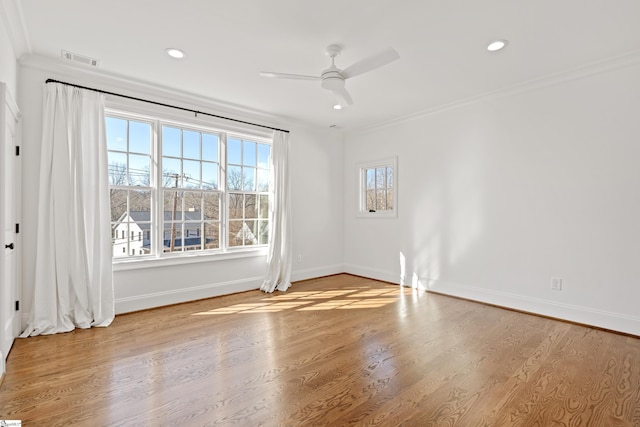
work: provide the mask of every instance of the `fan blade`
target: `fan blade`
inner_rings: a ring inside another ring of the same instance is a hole
[[[340,105],[344,107],[344,106],[348,106],[353,105],[353,100],[347,90],[344,87],[339,90],[333,91],[333,92],[336,96]]]
[[[383,66],[398,59],[400,57],[397,51],[390,47],[381,52],[359,61],[341,71],[340,74],[346,79],[359,75]]]
[[[320,77],[301,75],[293,74],[289,74],[273,72],[260,72],[260,76],[266,77],[279,78],[291,79],[308,80],[320,80]]]

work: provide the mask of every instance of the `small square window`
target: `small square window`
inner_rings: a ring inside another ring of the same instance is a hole
[[[358,206],[357,217],[397,217],[397,193],[396,189],[397,179],[397,161],[395,157],[372,162],[358,164]]]

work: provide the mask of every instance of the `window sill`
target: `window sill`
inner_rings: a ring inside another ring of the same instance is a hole
[[[172,256],[165,256],[161,258],[149,257],[131,259],[113,260],[113,272],[139,269],[191,264],[195,263],[224,261],[228,260],[237,259],[267,256],[269,247],[263,246],[258,248],[240,249],[221,252],[190,254],[183,254]]]
[[[396,211],[388,212],[390,211],[385,211],[383,212],[358,212],[356,215],[357,218],[383,219],[396,219],[397,217],[397,213]]]

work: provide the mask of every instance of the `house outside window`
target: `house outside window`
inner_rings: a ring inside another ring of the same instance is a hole
[[[106,121],[109,169],[113,255],[114,259],[137,257],[158,258],[196,251],[215,254],[241,248],[262,247],[268,244],[268,228],[270,140],[202,126],[113,111],[108,111]]]

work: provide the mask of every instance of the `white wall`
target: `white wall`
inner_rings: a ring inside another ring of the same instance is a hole
[[[300,280],[343,271],[342,232],[342,137],[331,131],[307,129],[285,120],[258,114],[231,112],[225,111],[222,106],[206,99],[179,94],[141,82],[106,76],[93,72],[82,72],[44,58],[32,57],[20,63],[20,103],[23,114],[24,131],[23,186],[24,237],[25,255],[23,266],[24,282],[23,288],[24,314],[29,313],[33,291],[37,212],[37,193],[39,174],[39,149],[41,133],[42,87],[47,77],[153,100],[289,129],[291,142],[292,198],[294,221],[293,252],[302,256],[302,262],[294,264],[293,279]],[[146,268],[117,267],[114,274],[117,313],[245,290],[258,288],[266,268],[266,255],[195,263],[184,265],[157,266]]]
[[[8,30],[4,25],[0,25],[0,81],[1,81],[7,84],[7,88],[13,99],[17,99],[17,58]],[[0,24],[3,24],[4,18],[0,19]]]
[[[640,80],[640,60],[560,77],[509,93],[503,93],[392,124],[347,135],[345,141],[345,267],[348,272],[410,285],[423,286],[435,291],[640,335],[640,261]],[[398,155],[398,219],[356,219],[356,163]],[[551,277],[563,278],[563,291],[550,290]],[[405,274],[401,270],[401,257],[405,258]]]

